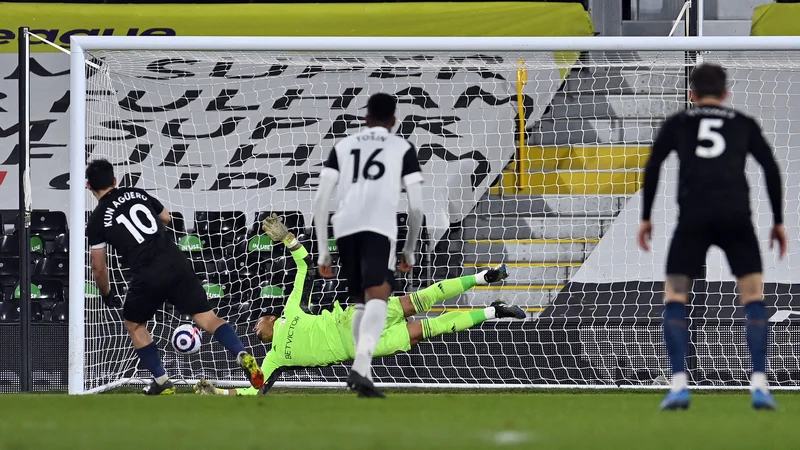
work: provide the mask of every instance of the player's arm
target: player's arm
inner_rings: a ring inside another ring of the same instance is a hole
[[[776,240],[780,247],[780,256],[786,255],[788,247],[787,240],[783,223],[783,192],[782,181],[778,164],[775,158],[771,147],[764,137],[759,125],[754,121],[752,121],[753,130],[751,131],[748,149],[762,168],[766,179],[766,184],[768,196],[770,201],[773,214],[773,221],[774,225],[771,237],[771,246]]]
[[[159,220],[165,227],[169,225],[172,219],[169,212],[163,205],[160,201],[151,195],[147,194],[150,199],[151,206],[153,210],[157,215]]]
[[[328,249],[328,235],[329,205],[330,198],[338,182],[339,174],[338,160],[336,154],[335,146],[331,151],[329,156],[324,163],[320,176],[319,183],[314,201],[314,221],[319,251],[318,263],[320,274],[324,277],[329,278],[333,276],[331,267],[332,261],[330,253]]]
[[[652,230],[652,225],[650,221],[653,205],[659,182],[661,167],[663,163],[675,146],[674,117],[666,121],[662,126],[651,149],[651,154],[644,170],[643,179],[642,197],[643,197],[641,222],[638,239],[639,245],[643,250],[648,251]]]
[[[295,262],[297,270],[292,290],[286,305],[286,309],[298,307],[305,312],[309,314],[309,310],[305,303],[310,296],[310,282],[312,281],[307,279],[309,264],[311,263],[309,254],[305,248],[285,226],[277,215],[273,214],[262,222],[262,229],[270,238],[274,242],[282,242],[290,251]]]
[[[402,251],[404,261],[401,265],[401,269],[408,270],[414,265],[414,253],[418,239],[421,233],[424,215],[423,209],[422,186],[423,177],[416,150],[412,143],[405,154],[403,159],[402,178],[403,184],[406,190],[408,202],[408,233],[404,247]]]
[[[103,301],[106,306],[113,308],[117,308],[121,307],[121,303],[112,292],[110,282],[107,265],[107,246],[103,231],[102,221],[93,214],[87,226],[86,234],[90,248],[91,267],[94,280]]]

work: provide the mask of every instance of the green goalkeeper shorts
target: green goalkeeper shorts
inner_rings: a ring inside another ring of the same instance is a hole
[[[390,355],[402,351],[409,351],[411,347],[407,324],[404,314],[403,309],[398,297],[390,297],[387,306],[387,319],[385,327],[374,356],[378,357]],[[355,351],[352,339],[352,317],[354,312],[354,308],[348,308],[337,314],[337,322],[340,329],[340,334],[347,347],[347,352],[351,360],[355,355]]]

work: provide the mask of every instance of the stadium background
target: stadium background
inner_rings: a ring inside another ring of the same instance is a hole
[[[620,245],[630,233],[638,202],[626,202],[638,189],[638,177],[614,177],[579,187],[556,168],[526,177],[517,165],[537,165],[556,155],[574,158],[589,150],[623,158],[632,170],[643,166],[653,130],[659,120],[682,105],[680,97],[626,127],[627,104],[608,104],[608,120],[621,120],[621,127],[582,123],[576,128],[574,119],[588,114],[580,96],[564,96],[565,91],[592,94],[591,107],[599,102],[580,70],[573,70],[553,92],[525,92],[532,101],[526,110],[528,143],[502,173],[492,173],[493,186],[463,217],[438,231],[442,237],[432,255],[433,278],[457,276],[500,257],[514,263],[512,277],[527,296],[535,285],[539,307],[530,308],[534,321],[488,326],[433,342],[425,353],[442,356],[401,355],[393,366],[409,368],[395,373],[376,373],[379,378],[427,381],[468,379],[483,382],[521,380],[539,385],[554,379],[623,384],[652,381],[652,371],[662,372],[664,363],[658,344],[659,299],[640,295],[641,291],[660,291],[657,266],[650,263],[649,286],[642,287],[642,272],[607,274],[603,255],[635,256],[635,251],[603,248],[605,235],[617,236],[606,245]],[[12,250],[17,203],[16,90],[16,28],[23,25],[50,31],[45,36],[60,44],[68,44],[69,31],[101,29],[117,33],[197,35],[260,35],[268,28],[272,34],[309,35],[308,19],[344,7],[340,5],[243,5],[241,9],[225,9],[229,20],[221,20],[218,6],[172,8],[157,5],[81,6],[80,14],[67,14],[56,7],[32,9],[42,5],[6,5],[0,21],[0,57],[9,60],[0,76],[0,209]],[[623,2],[626,7],[601,14],[596,2],[526,2],[514,4],[485,2],[479,17],[474,3],[439,5],[422,13],[455,18],[434,23],[419,21],[419,9],[398,3],[375,6],[406,14],[396,23],[398,35],[453,35],[453,28],[466,35],[500,35],[589,36],[597,29],[609,34],[634,32],[646,16],[648,1]],[[32,90],[39,93],[32,105],[32,170],[35,208],[66,212],[68,117],[68,58],[39,43],[34,45]],[[36,390],[64,390],[66,385],[67,338],[64,295],[40,282],[32,335],[33,379]],[[13,255],[8,254],[0,265],[4,285],[0,337],[0,393],[19,390],[19,328],[15,318]],[[619,309],[601,314],[631,323],[630,336],[591,336],[592,342],[621,342],[621,348],[587,350],[579,345],[593,332],[581,319],[593,320],[599,313],[586,305],[615,302],[589,297],[586,292],[615,292]],[[794,17],[800,18],[798,5],[769,5],[754,12],[752,34],[791,34]],[[724,283],[709,290],[730,293],[696,300],[703,308],[724,308],[714,316],[730,322],[737,318],[730,306],[731,286],[723,284],[731,277],[710,267],[707,283]],[[770,280],[768,305],[791,306],[793,274],[776,274]],[[737,358],[733,344],[743,338],[734,328],[721,341],[731,344],[715,350],[695,348],[691,369],[702,370],[702,352]],[[570,266],[536,269],[536,259],[508,260],[509,255],[548,254],[570,255]],[[498,292],[479,292],[456,300],[459,306],[479,305],[500,295],[513,300],[518,293],[512,287]],[[190,365],[165,351],[167,370],[186,376],[201,369],[199,360]],[[43,233],[45,254],[58,255],[58,235],[68,230],[63,222]],[[607,86],[615,82],[626,89],[624,74],[592,74],[591,78]],[[321,379],[341,378],[341,366],[297,376]],[[679,2],[664,1],[653,22],[666,22]],[[533,242],[547,238],[569,239],[565,248],[545,249]],[[64,272],[41,263],[39,277],[65,280]],[[619,269],[639,268],[641,262],[622,259],[612,265]],[[573,196],[585,199],[564,209],[557,198]],[[270,23],[251,20],[259,8],[267,8]],[[503,355],[505,351],[512,357],[474,359],[466,355],[474,353]],[[339,35],[337,28],[311,27],[318,35]],[[796,343],[798,330],[787,326],[784,338]],[[355,34],[372,35],[375,30],[363,24]],[[169,329],[156,330],[165,345]],[[799,373],[786,371],[782,376],[796,381]],[[720,28],[740,29],[741,24],[719,24]],[[519,199],[512,202],[492,202],[499,197]],[[126,346],[123,340],[109,344],[113,349]],[[570,222],[580,216],[581,232]],[[749,2],[741,1],[739,11],[748,11]],[[618,135],[601,135],[605,129],[614,129]],[[463,255],[485,255],[487,259],[467,258]],[[109,334],[124,337],[121,327]],[[569,236],[557,235],[562,229],[570,229]],[[503,342],[503,351],[491,348]],[[615,285],[599,286],[611,279]],[[800,354],[789,346],[789,355]],[[513,13],[516,21],[504,20]]]

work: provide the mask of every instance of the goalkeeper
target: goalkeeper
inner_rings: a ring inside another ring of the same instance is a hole
[[[260,392],[265,393],[271,388],[283,369],[301,367],[321,367],[353,359],[355,354],[352,330],[353,308],[342,309],[336,301],[332,311],[324,311],[318,315],[310,315],[309,302],[314,272],[308,252],[274,215],[263,222],[262,228],[274,242],[283,242],[290,250],[297,266],[294,285],[281,317],[269,315],[261,317],[256,324],[255,332],[259,340],[273,344],[262,363],[261,368],[267,381]],[[518,306],[496,301],[487,308],[465,312],[456,311],[419,321],[407,322],[406,318],[428,310],[437,303],[465,292],[473,287],[503,280],[508,276],[506,266],[502,264],[496,268],[485,270],[477,274],[443,281],[406,296],[389,298],[387,322],[375,353],[376,358],[407,351],[419,342],[442,334],[458,332],[492,319],[510,317],[521,319],[526,317],[525,312]],[[254,388],[238,389],[218,389],[205,379],[195,385],[194,392],[204,395],[256,395],[260,391]]]

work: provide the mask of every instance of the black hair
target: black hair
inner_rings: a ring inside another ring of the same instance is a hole
[[[85,173],[86,180],[90,188],[94,191],[100,191],[114,186],[114,169],[112,164],[108,161],[104,159],[97,159],[92,161],[87,165]]]
[[[395,97],[392,95],[384,93],[375,93],[369,99],[367,105],[367,114],[372,121],[383,123],[388,123],[395,115],[397,102]]]
[[[718,98],[722,98],[727,86],[727,76],[723,67],[715,64],[702,64],[693,70],[690,79],[690,85],[691,89],[694,93],[696,98],[711,97]]]

